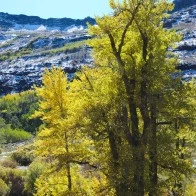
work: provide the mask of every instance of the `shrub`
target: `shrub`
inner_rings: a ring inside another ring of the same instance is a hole
[[[1,196],[5,196],[8,195],[10,190],[6,183],[1,179],[0,180],[0,194]]]
[[[4,124],[8,124],[10,125],[12,129],[22,129],[28,132],[35,133],[38,129],[38,128],[42,123],[40,119],[39,118],[31,119],[30,118],[31,116],[38,107],[38,103],[39,97],[36,96],[36,92],[32,90],[31,90],[20,93],[14,94],[9,94],[0,98],[0,127],[1,129],[2,127],[1,121],[3,121],[3,126]],[[4,119],[2,120],[1,119],[2,117]]]
[[[19,164],[23,166],[28,166],[31,162],[32,164],[33,158],[34,160],[34,155],[33,150],[34,152],[33,145],[26,145],[26,146],[19,148],[16,152],[12,153],[11,158],[17,162]]]
[[[11,168],[16,168],[17,164],[17,162],[13,160],[9,159],[6,159],[0,162],[0,164],[1,166]]]
[[[25,175],[24,171],[16,170],[17,169],[6,168],[0,167],[0,179],[3,180],[6,185],[9,186],[9,190],[10,190],[8,195],[11,196],[21,196],[25,195],[24,192],[24,175]]]
[[[36,189],[35,191],[35,182],[38,177],[43,173],[44,166],[43,163],[42,163],[38,161],[39,162],[35,161],[37,162],[33,162],[29,167],[28,172],[27,170],[27,175],[25,179],[25,188],[26,192],[30,195],[34,195],[32,194],[35,193]]]
[[[16,129],[14,130],[10,128],[6,129],[4,129],[4,128],[0,130],[1,132],[1,136],[3,139],[5,143],[13,143],[22,141],[30,139],[32,136],[31,134],[27,132],[22,130],[18,130]]]

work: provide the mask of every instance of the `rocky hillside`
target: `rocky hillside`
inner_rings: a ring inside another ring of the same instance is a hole
[[[0,12],[0,27],[2,30],[6,30],[10,29],[19,30],[23,29],[30,30],[39,30],[40,28],[43,29],[43,28],[49,30],[65,30],[71,27],[72,26],[83,27],[87,27],[87,22],[93,24],[95,24],[95,19],[88,17],[84,19],[79,19],[63,18],[59,18],[61,19],[55,18],[43,19],[37,16],[16,15],[11,15],[7,13]]]
[[[33,84],[41,84],[41,76],[45,68],[50,68],[52,65],[57,66],[62,66],[70,78],[78,67],[82,66],[85,64],[90,64],[93,62],[90,58],[90,49],[85,44],[85,40],[90,38],[86,32],[86,23],[88,22],[94,25],[95,20],[89,17],[83,20],[77,20],[62,18],[64,19],[42,19],[38,17],[32,17],[21,15],[11,15],[3,13],[0,13],[0,96],[4,95],[8,93],[20,92],[31,88]]]
[[[71,77],[78,67],[82,66],[85,64],[92,64],[92,60],[90,57],[90,49],[86,46],[84,41],[90,38],[86,31],[86,21],[92,24],[96,24],[93,18],[87,18],[83,20],[76,20],[64,18],[62,19],[42,19],[38,17],[31,17],[23,15],[11,15],[3,13],[0,13],[0,96],[10,93],[19,92],[29,89],[35,84],[41,84],[41,76],[45,68],[49,68],[53,65],[62,67],[67,72],[69,77]],[[193,2],[192,6],[187,5],[182,9],[178,7],[177,11],[172,13],[171,17],[165,22],[165,28],[174,28],[183,34],[183,39],[175,50],[180,59],[179,69],[183,69],[183,77],[186,81],[192,77],[196,77],[196,22],[196,6]],[[175,0],[179,2],[184,0]]]
[[[183,35],[183,39],[182,40],[178,45],[178,46],[174,51],[179,57],[180,61],[180,65],[177,67],[182,70],[183,75],[183,79],[188,80],[193,77],[196,78],[196,2],[195,0],[195,5],[193,5],[192,4],[190,0],[190,4],[192,6],[188,6],[188,3],[184,8],[172,13],[170,19],[168,19],[165,23],[165,27],[169,28],[173,28]]]

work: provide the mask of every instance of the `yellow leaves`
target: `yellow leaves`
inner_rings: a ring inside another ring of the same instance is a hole
[[[55,172],[52,174],[45,171],[45,173],[43,174],[37,179],[35,184],[37,189],[37,193],[34,195],[41,196],[61,196],[65,195],[67,185],[67,181],[65,176],[66,176],[65,172],[61,171],[57,172]]]
[[[115,1],[113,0],[109,0],[109,4],[112,9],[115,9],[116,5],[115,6]]]
[[[91,196],[95,196],[99,195],[99,192],[106,187],[107,187],[107,182],[108,184],[106,177],[102,174],[98,172],[94,175],[91,171],[82,167],[73,166],[71,169],[72,179],[72,190],[68,192],[68,184],[66,176],[67,175],[66,170],[63,169],[57,172],[51,172],[50,170],[46,170],[36,181],[36,187],[37,191],[36,196],[46,196],[44,195],[53,196],[76,195],[80,196],[87,195]],[[109,194],[105,194],[112,196],[112,190],[111,192],[106,192]]]
[[[94,99],[94,95],[99,96],[94,92],[102,86],[101,80],[97,80],[98,77],[102,78],[103,70],[101,73],[93,72],[89,69],[85,68],[85,74],[84,72],[78,75],[81,80],[76,80],[70,84],[69,89],[66,77],[64,75],[62,70],[54,68],[50,71],[47,71],[43,77],[43,82],[44,86],[40,89],[38,89],[38,94],[41,98],[39,110],[35,114],[34,116],[41,116],[41,117],[45,124],[37,135],[37,138],[35,143],[37,155],[46,158],[46,160],[52,160],[53,167],[60,167],[65,173],[58,172],[49,176],[46,180],[43,174],[37,182],[38,192],[37,194],[59,195],[63,195],[67,194],[67,179],[62,181],[64,185],[62,190],[60,183],[67,171],[63,168],[68,162],[73,163],[71,169],[76,164],[75,161],[87,161],[92,163],[96,161],[93,155],[95,150],[94,143],[89,135],[83,129],[83,125],[87,125],[90,124],[90,118],[87,117],[89,108],[89,104],[92,104]],[[102,94],[106,96],[109,88],[101,87]],[[74,186],[74,191],[78,191],[78,186]],[[77,182],[78,183],[77,179],[74,179],[73,184]],[[74,176],[81,175],[78,173],[74,173]],[[83,188],[81,190],[85,192],[87,190]],[[97,195],[91,190],[92,194]],[[99,81],[98,84],[94,81]],[[98,102],[98,97],[96,97],[96,98]]]

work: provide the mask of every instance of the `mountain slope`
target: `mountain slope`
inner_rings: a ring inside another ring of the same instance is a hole
[[[177,30],[178,32],[182,34],[183,37],[181,42],[178,43],[178,47],[173,51],[178,55],[180,61],[180,65],[177,67],[182,70],[183,75],[183,79],[188,80],[193,77],[196,78],[196,0],[193,6],[191,2],[192,6],[188,6],[188,3],[184,8],[172,13],[172,14],[166,23],[168,28],[172,28]]]
[[[87,27],[87,22],[91,24],[95,24],[95,19],[88,17],[84,19],[79,19],[63,18],[59,18],[61,19],[55,18],[43,19],[37,16],[16,15],[0,12],[0,13],[0,22],[1,26],[0,26],[2,30],[7,30],[10,28],[14,29],[15,30],[23,29],[30,30],[34,30],[39,29],[40,26],[44,26],[46,29],[51,30],[55,30],[53,29],[60,30],[64,30],[68,27],[73,26],[71,25]]]
[[[83,20],[77,20],[65,18],[59,19],[42,19],[38,17],[21,15],[11,15],[3,13],[0,13],[0,95],[4,95],[8,93],[20,92],[31,88],[33,84],[41,85],[41,77],[45,68],[50,68],[52,65],[57,66],[62,66],[65,71],[69,74],[69,78],[75,72],[77,68],[86,64],[90,64],[93,62],[90,58],[90,49],[86,46],[84,41],[90,38],[86,32],[87,22],[95,25],[95,20],[89,17],[88,17]]]
[[[90,39],[90,38],[86,31],[86,22],[93,24],[95,24],[95,20],[89,17],[83,20],[76,20],[64,18],[62,19],[42,19],[38,17],[32,17],[21,15],[11,15],[3,13],[0,13],[0,96],[10,93],[19,92],[29,89],[35,84],[40,85],[41,83],[41,77],[45,68],[51,68],[52,65],[57,66],[61,66],[67,73],[70,78],[78,68],[86,64],[90,65],[93,63],[90,54],[91,49],[85,45],[85,40]],[[193,77],[196,77],[196,6],[194,3],[192,6],[188,6],[172,13],[170,18],[163,22],[166,28],[174,28],[178,31],[183,34],[183,40],[178,45],[174,52],[179,56],[180,62],[178,68],[182,70],[184,80],[188,80]],[[183,0],[175,0],[178,1],[185,1]]]

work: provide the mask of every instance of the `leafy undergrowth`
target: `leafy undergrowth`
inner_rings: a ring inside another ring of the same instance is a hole
[[[24,190],[24,179],[26,172],[27,171],[25,171],[14,169],[2,167],[0,167],[0,184],[4,185],[3,186],[2,188],[0,185],[0,193],[2,193],[1,195],[17,196],[21,196],[25,195]]]
[[[4,196],[8,195],[9,191],[10,193],[10,188],[0,177],[0,195]]]
[[[15,161],[20,165],[23,166],[27,166],[32,163],[32,160],[33,162],[35,156],[34,155],[34,146],[31,144],[27,145],[26,145],[22,147],[21,147],[16,151],[12,153],[11,158]]]
[[[34,158],[34,148],[32,144],[30,144],[20,147],[14,152],[10,156],[4,157],[4,159],[0,161],[0,195],[3,196],[29,196],[33,195],[34,188],[34,184],[36,180],[40,174],[42,170],[42,169],[36,161],[30,167],[26,167],[26,169],[20,169],[17,167],[18,165],[25,166],[29,166],[33,160]]]
[[[85,41],[79,41],[75,42],[66,44],[62,47],[48,50],[43,51],[42,54],[42,55],[49,54],[53,55],[56,54],[63,52],[73,51],[78,49],[82,47],[85,43]]]
[[[1,161],[0,164],[2,167],[8,168],[12,168],[13,169],[17,167],[17,162],[16,161],[9,158],[6,159]]]
[[[23,130],[13,129],[10,128],[6,129],[5,130],[4,128],[0,130],[0,137],[4,144],[5,143],[12,143],[19,142],[27,140],[29,140],[32,136],[31,134]]]

